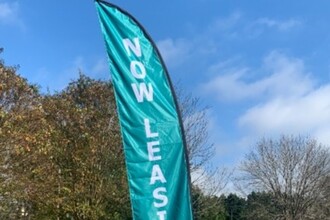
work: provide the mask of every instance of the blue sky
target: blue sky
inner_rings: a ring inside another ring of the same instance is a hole
[[[310,135],[325,144],[330,144],[330,41],[329,14],[330,2],[326,0],[315,1],[301,0],[282,1],[268,0],[244,1],[230,0],[122,1],[111,1],[128,11],[141,22],[156,42],[166,63],[173,81],[180,81],[185,90],[201,98],[204,104],[212,107],[209,114],[211,140],[215,143],[216,148],[215,163],[230,166],[237,164],[254,143],[262,137],[276,137],[281,134],[297,134]],[[62,90],[71,79],[77,78],[79,69],[93,78],[109,79],[105,49],[94,5],[92,0],[51,1],[39,0],[26,1],[20,0],[0,0],[0,47],[4,47],[5,51],[1,56],[10,65],[20,64],[19,72],[31,82],[41,85],[43,90]]]

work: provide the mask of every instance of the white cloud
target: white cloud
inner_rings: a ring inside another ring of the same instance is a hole
[[[241,39],[243,35],[246,39],[260,37],[261,34],[266,32],[270,30],[275,30],[279,32],[286,32],[297,29],[303,25],[303,23],[301,20],[293,18],[289,18],[281,20],[274,19],[266,17],[252,19],[240,12],[235,12],[226,17],[219,18],[214,22],[204,31],[207,35],[214,34],[220,34],[222,38],[229,39]]]
[[[7,25],[17,25],[21,27],[22,29],[24,26],[24,25],[20,17],[19,16],[19,3],[17,2],[9,2],[11,3],[5,2],[0,2],[0,24]]]
[[[281,21],[273,19],[267,18],[259,18],[255,23],[256,25],[260,25],[265,26],[271,28],[275,28],[280,31],[287,31],[298,27],[302,25],[302,23],[300,20],[294,19],[283,20]]]
[[[215,23],[214,23],[210,26],[208,31],[211,32],[212,32],[215,30],[228,30],[234,28],[239,22],[242,18],[242,14],[239,12],[235,12],[231,14],[228,17],[222,18],[217,19]]]
[[[263,33],[270,31],[267,29],[274,29],[282,32],[297,28],[303,24],[300,20],[292,18],[281,20],[277,20],[269,18],[260,18],[253,20],[239,11],[235,11],[227,16],[217,18],[208,25],[197,30],[193,30],[189,36],[174,39],[168,38],[157,42],[158,47],[166,63],[170,67],[179,67],[188,63],[188,61],[193,62],[196,66],[205,64],[211,59],[218,55],[222,50],[226,49],[227,41],[242,40],[242,35],[247,39],[259,37]],[[228,79],[224,75],[225,79],[218,78],[219,83],[223,82],[223,80],[229,80],[230,84],[239,83],[239,78],[232,78]],[[249,68],[239,69],[235,68],[228,71],[237,74],[244,72]],[[246,72],[242,77],[246,77],[246,74],[250,74],[250,72]],[[295,65],[300,65],[298,61]]]
[[[174,39],[167,39],[157,42],[157,45],[164,60],[168,65],[174,66],[174,67],[179,65],[185,61],[189,56],[191,51],[191,46],[188,40],[182,39],[172,40]]]
[[[212,58],[223,48],[227,40],[241,40],[243,35],[247,39],[252,37],[254,38],[267,31],[267,28],[273,28],[279,31],[287,31],[302,25],[300,20],[291,18],[284,20],[278,20],[267,18],[261,18],[254,20],[246,16],[240,11],[236,11],[226,16],[217,18],[212,22],[204,27],[199,27],[198,30],[190,30],[191,32],[189,36],[175,39],[169,38],[158,41],[157,45],[167,65],[174,67],[178,67],[188,61],[194,60],[193,62],[205,61],[205,59]]]
[[[330,84],[325,84],[321,86],[317,86],[314,79],[311,78],[311,74],[306,72],[303,61],[295,58],[291,58],[277,52],[273,52],[265,58],[264,66],[263,70],[268,70],[272,73],[269,77],[249,83],[242,81],[233,80],[232,82],[236,82],[245,83],[246,93],[257,98],[257,103],[249,107],[245,113],[239,117],[238,124],[242,129],[250,135],[257,137],[264,136],[270,136],[284,134],[296,134],[310,135],[325,144],[330,144],[330,88]],[[257,95],[255,91],[259,94],[267,94],[267,98],[261,99],[262,95]],[[248,98],[246,94],[240,98]],[[228,94],[233,91],[226,91]]]
[[[253,71],[247,68],[229,69],[220,65],[220,68],[213,68],[212,72],[217,70],[219,75],[203,85],[202,88],[206,94],[212,93],[217,95],[217,98],[223,101],[239,101],[245,99],[253,99],[263,97],[263,98],[278,97],[286,97],[290,96],[293,97],[305,94],[313,88],[314,84],[313,80],[310,79],[309,74],[305,73],[303,61],[297,59],[288,57],[276,51],[273,51],[265,58],[263,66],[261,69],[265,72],[264,77],[254,81],[251,78],[255,75]]]
[[[109,73],[109,68],[108,61],[104,58],[100,58],[102,59],[97,60],[93,67],[91,69],[91,73],[96,76],[103,75],[106,73]]]
[[[248,129],[248,130],[260,135],[265,134],[279,134],[283,133],[296,134],[308,134],[316,137],[330,145],[330,99],[330,85],[326,85],[322,87],[317,88],[305,95],[293,98],[287,97],[275,98],[270,100],[263,104],[250,108],[239,120],[239,125]]]
[[[0,17],[1,19],[5,19],[9,17],[13,14],[13,10],[12,9],[9,5],[8,3],[0,3]]]
[[[169,38],[158,41],[157,45],[166,64],[172,67],[177,67],[183,64],[187,61],[197,62],[201,61],[201,57],[205,57],[214,56],[218,51],[220,47],[220,42],[224,41],[219,39],[235,38],[238,34],[237,30],[237,26],[242,19],[242,14],[239,12],[234,12],[226,17],[222,17],[214,20],[211,24],[204,27],[198,27],[198,30],[190,30],[191,34],[187,37],[183,37],[175,39]]]
[[[299,28],[303,26],[303,22],[301,20],[293,18],[289,18],[281,20],[274,19],[266,17],[262,17],[264,18],[258,18],[252,21],[249,21],[243,29],[244,29],[244,36],[248,37],[249,38],[257,38],[261,36],[263,34],[273,30],[278,32],[278,34],[285,34],[289,33],[294,30],[299,30]]]
[[[306,70],[303,60],[291,57],[277,51],[273,51],[265,58],[261,67],[257,69],[240,68],[236,69],[230,69],[226,65],[221,64],[210,69],[213,71],[218,71],[219,75],[205,83],[202,87],[207,95],[212,95],[222,101],[239,101],[248,107],[242,115],[238,115],[237,122],[240,129],[241,127],[241,140],[256,140],[256,137],[269,136],[273,137],[282,134],[295,134],[310,135],[325,144],[330,144],[330,84],[318,85],[316,79],[312,77],[313,75]],[[261,71],[265,77],[260,77]],[[259,74],[254,75],[255,71]]]
[[[207,83],[203,85],[202,84],[202,89],[205,93],[210,94],[215,94],[216,96],[219,100],[234,101],[240,100],[247,97],[253,96],[254,91],[250,89],[248,84],[241,80],[241,79],[248,71],[248,69],[242,68],[243,69],[239,69],[227,70],[225,74],[216,77],[212,79]]]
[[[241,37],[242,29],[246,24],[246,21],[241,12],[237,11],[232,13],[225,17],[220,17],[216,19],[207,26],[205,30],[203,30],[198,33],[199,35],[203,35],[203,38],[201,38],[202,42],[198,42],[204,44],[205,40],[210,41],[214,41],[217,43],[223,42],[225,40],[229,40],[238,39]]]

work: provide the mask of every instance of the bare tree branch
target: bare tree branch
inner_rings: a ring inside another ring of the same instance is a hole
[[[242,174],[239,178],[246,188],[271,192],[282,207],[282,211],[281,216],[289,220],[300,219],[307,215],[317,201],[324,198],[324,190],[327,185],[330,172],[330,157],[329,150],[323,146],[317,143],[317,141],[308,137],[282,136],[279,140],[265,139],[261,139],[253,150],[247,155],[245,160],[242,162],[241,167]]]

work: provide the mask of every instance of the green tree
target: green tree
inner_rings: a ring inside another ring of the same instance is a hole
[[[229,194],[225,200],[225,204],[226,212],[227,216],[226,217],[227,220],[239,220],[243,219],[243,215],[242,214],[245,207],[245,200],[242,198],[236,195],[237,194]]]
[[[243,214],[243,215],[245,219],[263,220],[269,220],[276,219],[276,215],[280,212],[280,208],[278,204],[276,204],[276,200],[273,197],[271,193],[263,192],[252,192],[247,196],[246,205],[244,209]]]
[[[81,74],[78,80],[71,82],[66,89],[58,93],[43,95],[39,93],[37,86],[31,84],[16,73],[16,68],[8,67],[1,60],[0,65],[0,219],[18,219],[22,218],[43,219],[131,219],[130,205],[124,160],[112,87],[111,83],[91,79]],[[191,167],[192,171],[200,171],[208,162],[212,155],[212,147],[207,140],[207,124],[205,108],[200,108],[198,99],[188,97],[182,104],[186,110],[182,109],[184,117]],[[201,219],[219,217],[218,213],[223,213],[222,200],[215,196],[201,193],[197,212]]]
[[[24,79],[16,74],[16,69],[7,67],[1,62],[0,71],[0,172],[0,211],[1,219],[19,219],[23,217],[35,219],[63,219],[67,218],[82,219],[131,219],[125,168],[115,109],[111,84],[93,80],[81,75],[79,79],[71,83],[63,92],[53,95],[41,96],[35,86],[31,85]]]
[[[22,211],[32,208],[33,204],[29,202],[36,197],[36,188],[40,187],[34,180],[38,180],[39,184],[45,180],[41,177],[37,177],[40,172],[49,168],[46,166],[40,166],[46,159],[45,150],[48,143],[49,131],[47,124],[43,118],[44,116],[41,104],[41,99],[37,87],[28,83],[26,79],[16,75],[16,68],[8,67],[7,68],[1,60],[0,65],[0,199],[0,213],[1,219],[18,219],[21,215]]]
[[[208,195],[204,193],[203,192],[203,191],[196,186],[194,186],[192,192],[193,207],[194,213],[194,218],[197,220],[204,220],[208,219],[213,220],[225,220],[226,218],[225,201],[225,197],[223,196]]]
[[[114,98],[111,84],[104,82],[93,80],[81,74],[79,79],[70,83],[70,85],[61,93],[45,97],[43,101],[43,105],[47,115],[46,119],[51,126],[54,127],[54,132],[50,135],[51,145],[52,164],[57,172],[54,173],[55,185],[53,186],[56,192],[50,205],[51,210],[56,210],[58,216],[69,216],[75,219],[130,219],[130,209],[125,168],[119,130],[114,102]]]

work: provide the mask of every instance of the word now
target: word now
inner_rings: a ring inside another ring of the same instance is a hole
[[[143,120],[146,138],[147,141],[145,145],[147,149],[149,162],[153,164],[150,176],[149,186],[153,187],[157,181],[165,186],[158,187],[153,190],[152,196],[154,200],[153,205],[158,211],[156,213],[160,220],[164,220],[167,213],[166,210],[164,210],[168,203],[167,190],[165,185],[166,181],[162,170],[160,166],[162,160],[161,153],[160,143],[159,138],[159,133],[156,131],[151,129],[150,119],[144,118]],[[141,80],[140,84],[132,83],[131,86],[137,102],[141,103],[145,101],[150,102],[154,101],[153,96],[153,87],[151,83],[147,83],[147,84],[143,81],[147,75],[146,69],[143,63],[137,60],[131,60],[130,65],[130,72],[135,79]],[[129,57],[140,58],[142,57],[142,53],[139,40],[137,37],[132,40],[127,38],[122,40],[124,46],[127,54]],[[136,56],[131,56],[134,54]]]

